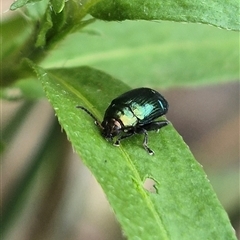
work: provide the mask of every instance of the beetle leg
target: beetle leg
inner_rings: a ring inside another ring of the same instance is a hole
[[[151,155],[154,155],[154,151],[149,148],[148,145],[148,134],[146,129],[142,129],[144,136],[143,146],[146,151]]]
[[[113,145],[115,146],[119,146],[120,144],[120,140],[122,140],[131,136],[135,134],[135,132],[134,131],[130,131],[128,132],[127,132],[123,135],[118,138],[114,143]]]
[[[144,134],[143,146],[144,148],[150,155],[154,155],[154,151],[149,148],[148,145],[148,131],[149,130],[145,129],[145,124],[143,129],[143,127],[136,129],[136,133],[140,134]]]
[[[166,120],[162,120],[160,121],[152,122],[148,124],[142,126],[136,129],[135,132],[139,134],[144,134],[144,137],[143,146],[147,152],[151,155],[155,154],[154,153],[154,151],[149,148],[148,145],[148,133],[146,132],[155,130],[157,131],[161,128],[168,125],[169,123],[170,122]]]

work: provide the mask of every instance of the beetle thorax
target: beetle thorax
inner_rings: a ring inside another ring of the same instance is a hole
[[[103,131],[103,133],[102,133],[105,138],[110,139],[111,139],[119,134],[122,129],[122,124],[117,120],[113,118],[109,119],[105,119],[102,123]]]

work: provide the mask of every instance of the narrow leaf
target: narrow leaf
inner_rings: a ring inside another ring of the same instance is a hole
[[[42,47],[46,44],[47,38],[47,36],[46,36],[49,30],[52,28],[53,24],[52,20],[51,13],[52,12],[50,8],[48,8],[45,13],[44,17],[44,21],[42,21],[42,26],[41,24],[40,28],[37,38],[36,43],[36,47]]]
[[[29,3],[33,3],[41,1],[44,1],[42,0],[17,0],[10,6],[10,10],[15,10],[24,6]]]
[[[155,150],[155,156],[149,156],[142,147],[142,136],[138,135],[122,142],[119,148],[115,147],[109,142],[102,138],[97,127],[90,116],[75,107],[79,105],[86,106],[98,119],[102,119],[104,111],[113,98],[129,89],[126,85],[104,73],[88,67],[82,67],[70,69],[53,69],[45,70],[35,66],[34,67],[49,99],[55,110],[59,120],[74,148],[81,157],[83,162],[88,166],[102,187],[128,239],[158,240],[162,239],[177,240],[181,239],[188,240],[216,239],[220,240],[231,239],[236,239],[226,214],[216,197],[202,168],[196,161],[182,139],[171,125],[161,130],[159,134],[153,132],[149,134],[149,146]],[[151,178],[154,182],[155,192],[148,191],[143,183]]]
[[[240,30],[239,15],[239,0],[210,0],[206,2],[205,1],[191,0],[181,0],[177,1],[173,0],[149,0],[145,1],[135,0],[130,1],[126,0],[112,0],[114,1],[103,0],[94,6],[91,11],[93,16],[104,20],[124,20],[129,19],[134,20],[138,19],[151,20],[167,20],[179,22],[191,22],[208,24],[223,28],[235,30]]]
[[[131,87],[135,87],[147,84],[151,86],[164,88],[171,87],[191,85],[210,84],[234,80],[239,78],[238,50],[239,34],[236,32],[225,31],[204,25],[167,23],[157,23],[142,21],[126,21],[122,23],[112,22],[109,23],[97,21],[91,25],[91,29],[95,29],[100,33],[97,35],[91,35],[84,32],[71,35],[64,41],[44,60],[42,64],[45,68],[68,67],[74,67],[84,65],[88,65],[106,71],[112,75],[128,83]]]

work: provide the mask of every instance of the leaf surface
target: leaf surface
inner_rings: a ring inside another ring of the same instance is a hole
[[[115,97],[129,89],[126,85],[104,73],[88,67],[83,67],[68,69],[51,69],[47,70],[34,66],[40,80],[49,99],[55,110],[59,120],[74,148],[80,156],[82,160],[92,172],[102,187],[128,239],[162,240],[169,239],[173,240],[186,239],[235,239],[232,229],[227,216],[216,197],[201,167],[194,159],[190,151],[181,138],[171,125],[160,130],[159,134],[153,132],[149,134],[149,146],[155,150],[155,156],[149,156],[142,147],[142,136],[138,135],[121,142],[121,146],[117,148],[102,138],[100,132],[90,116],[76,107],[78,105],[86,106],[98,119],[102,120],[105,109]],[[156,192],[150,192],[144,186],[146,179],[154,179]]]
[[[207,1],[191,0],[177,0],[179,1],[171,0],[147,0],[143,1],[137,0],[111,0],[113,1],[103,0],[93,7],[91,12],[93,16],[105,20],[127,20],[125,19],[135,20],[139,19],[146,20],[166,20],[180,22],[187,22],[208,24],[223,28],[235,30],[240,30],[239,15],[239,0],[211,0]]]

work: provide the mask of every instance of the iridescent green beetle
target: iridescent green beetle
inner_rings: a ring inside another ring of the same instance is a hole
[[[119,146],[121,140],[129,137],[135,134],[144,134],[143,146],[147,152],[152,156],[155,152],[148,147],[148,131],[156,130],[157,131],[161,128],[169,124],[168,120],[163,120],[153,121],[163,115],[167,113],[168,109],[168,103],[164,97],[161,94],[154,90],[149,88],[138,88],[127,92],[114,99],[109,106],[105,112],[104,118],[102,123],[90,112],[85,107],[81,106],[77,106],[77,108],[81,108],[86,112],[94,119],[96,124],[98,125],[102,132],[103,137],[109,140],[113,141],[115,137],[114,145]]]

